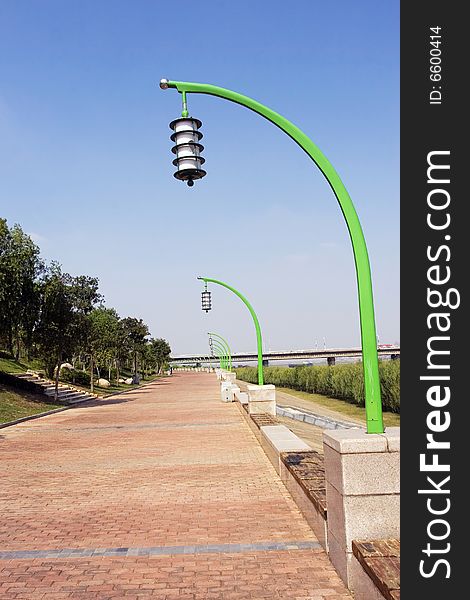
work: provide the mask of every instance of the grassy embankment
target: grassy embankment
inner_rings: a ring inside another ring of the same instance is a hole
[[[44,401],[46,397],[34,394],[0,384],[0,423],[3,423],[54,409],[63,405],[59,404],[52,404]],[[18,373],[25,372],[29,369],[39,369],[38,365],[34,363],[29,364],[22,362],[18,362],[12,359],[6,358],[0,358],[0,371],[11,373]],[[137,387],[129,385],[113,383],[109,388],[104,388],[94,385],[94,393],[101,395],[105,395],[124,391]],[[148,383],[156,378],[156,376],[152,376],[142,380],[140,385]],[[86,391],[90,391],[90,387],[75,385],[73,386]],[[124,372],[122,377],[128,377],[131,373]]]
[[[53,404],[42,401],[43,396],[32,394],[23,390],[19,390],[0,384],[0,423],[4,423],[28,416],[59,408],[61,405],[57,404]]]

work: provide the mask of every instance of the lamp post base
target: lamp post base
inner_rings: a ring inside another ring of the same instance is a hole
[[[248,402],[249,414],[255,414],[266,413],[275,416],[276,414],[276,401],[275,386],[270,384],[266,385],[247,385],[248,395]]]

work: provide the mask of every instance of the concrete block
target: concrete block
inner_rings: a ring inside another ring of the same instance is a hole
[[[352,540],[357,539],[363,540],[372,539],[400,538],[400,481],[399,477],[400,443],[398,428],[390,428],[385,434],[369,434],[360,430],[337,430],[324,433],[324,442],[326,489],[328,512],[328,526],[327,537],[331,560],[345,582],[351,589],[352,565]],[[375,600],[375,596],[366,596],[371,598]]]
[[[342,547],[344,551],[351,552],[353,539],[369,539],[400,538],[400,494],[389,495],[344,496],[339,492],[327,481],[326,488],[328,512],[328,535],[333,534]]]
[[[340,430],[325,431],[323,435],[323,443],[335,450],[343,454],[348,453],[362,453],[387,452],[387,441],[383,434],[367,434],[364,430],[358,429],[338,429]]]
[[[234,398],[234,394],[232,388],[232,384],[229,382],[223,381],[221,385],[221,400],[224,402],[233,402]]]
[[[267,413],[276,416],[276,406],[275,385],[265,385],[261,386],[257,385],[247,385],[249,405],[249,413],[254,414]]]
[[[344,495],[399,494],[400,490],[400,452],[389,452],[365,454],[341,454],[325,444],[324,448],[325,468],[328,472],[328,478],[331,485],[335,487],[337,491]]]
[[[271,401],[272,402],[253,402],[249,400],[248,405],[249,403],[249,414],[261,414],[265,413],[273,415],[277,414],[276,413],[276,403]]]
[[[258,386],[260,385],[248,384],[247,388],[250,401],[275,401],[275,385],[268,385]]]
[[[228,382],[233,383],[236,379],[236,373],[230,372],[224,372],[223,379]]]
[[[248,398],[248,394],[245,392],[238,392],[237,394],[236,392],[236,397],[240,404],[248,404],[249,400]]]

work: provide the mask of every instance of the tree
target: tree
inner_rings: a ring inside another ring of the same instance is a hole
[[[102,366],[107,363],[110,372],[112,360],[116,360],[117,351],[119,343],[119,317],[115,309],[100,306],[93,309],[88,316],[89,324],[89,348],[91,356],[91,361],[96,360],[97,367]]]
[[[22,339],[29,353],[31,349],[33,332],[39,317],[39,278],[44,270],[44,265],[39,256],[39,248],[28,235],[24,233],[19,225],[14,225],[10,230],[5,219],[0,219],[0,332],[6,341],[8,351],[18,360],[20,355],[20,348]]]
[[[79,345],[84,343],[88,340],[89,332],[87,317],[94,305],[101,297],[98,291],[98,279],[84,276],[73,277],[67,273],[62,272],[61,266],[57,263],[53,262],[49,268],[42,284],[41,294],[40,317],[36,333],[40,355],[44,362],[47,374],[51,377],[55,374],[55,397],[57,401],[60,367],[64,356],[72,356]]]
[[[73,334],[73,325],[75,317],[71,288],[72,278],[67,273],[63,273],[60,266],[56,263],[52,263],[44,280],[42,287],[40,314],[36,335],[40,355],[44,363],[47,375],[52,378],[56,368],[56,382],[55,399],[57,399],[59,370],[64,353],[72,350],[77,341]]]
[[[87,349],[90,354],[90,383],[91,391],[94,392],[94,383],[93,374],[94,364],[93,345],[94,333],[91,328],[92,324],[89,317],[97,303],[103,300],[102,296],[98,291],[99,282],[97,278],[82,275],[71,279],[71,289],[75,318],[72,326],[75,332],[75,338],[78,346]]]
[[[120,374],[121,361],[125,360],[129,355],[131,351],[131,345],[128,336],[126,327],[124,323],[124,319],[120,319],[117,324],[115,332],[114,345],[115,351],[116,373],[116,381],[119,382]]]
[[[145,344],[146,338],[149,334],[148,326],[144,323],[142,319],[138,319],[130,317],[121,320],[121,322],[125,333],[133,356],[133,361],[134,381],[137,381],[138,360],[138,356]]]
[[[151,353],[153,356],[155,361],[157,374],[161,374],[161,372],[165,364],[167,363],[171,353],[171,347],[165,339],[160,338],[158,339],[150,339],[150,345]]]

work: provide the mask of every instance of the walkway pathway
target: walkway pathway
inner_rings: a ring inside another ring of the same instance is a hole
[[[303,600],[347,600],[350,596],[235,405],[221,404],[214,375],[182,373],[134,391],[2,430],[0,434],[0,515],[0,597],[5,600],[151,598],[164,600],[295,598]]]

